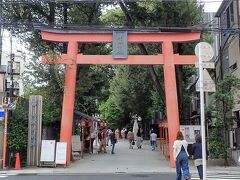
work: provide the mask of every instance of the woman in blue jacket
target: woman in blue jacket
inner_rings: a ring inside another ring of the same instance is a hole
[[[200,179],[201,180],[203,179],[203,172],[202,157],[202,141],[200,133],[199,135],[198,133],[195,137],[195,141],[197,141],[193,144],[193,148],[192,155],[194,160],[194,164],[197,168]],[[209,155],[208,149],[206,153],[207,155],[207,160]]]

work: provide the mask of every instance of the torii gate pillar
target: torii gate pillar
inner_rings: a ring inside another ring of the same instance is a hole
[[[180,129],[179,116],[178,101],[177,94],[176,79],[175,66],[174,62],[173,43],[170,41],[166,41],[162,43],[162,48],[164,63],[164,84],[166,100],[166,105],[167,115],[169,140],[170,160],[170,165],[171,167],[175,167],[175,163],[173,159],[173,145],[174,141],[176,138],[176,134]]]
[[[60,140],[62,142],[67,142],[67,158],[66,165],[70,167],[71,154],[72,134],[73,118],[75,94],[76,84],[76,75],[77,67],[76,62],[78,51],[78,43],[76,42],[69,42],[68,45],[67,54],[69,58],[73,59],[72,64],[66,64],[65,79],[64,94],[63,98],[62,113],[61,127]]]

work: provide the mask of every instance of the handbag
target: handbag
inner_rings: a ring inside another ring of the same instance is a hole
[[[135,145],[135,141],[132,141],[132,145]]]

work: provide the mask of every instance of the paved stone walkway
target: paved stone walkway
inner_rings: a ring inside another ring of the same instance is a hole
[[[135,145],[133,149],[129,149],[129,144],[127,140],[120,140],[115,147],[115,154],[111,155],[111,146],[107,146],[107,153],[96,154],[90,155],[85,155],[84,159],[81,160],[72,164],[72,169],[77,169],[81,172],[89,173],[92,172],[99,172],[103,173],[103,172],[107,173],[112,172],[118,173],[139,172],[149,172],[153,173],[158,172],[164,167],[166,170],[170,171],[173,169],[169,167],[169,164],[164,158],[159,150],[152,151],[148,141],[144,141],[142,149],[138,149]]]
[[[84,159],[81,159],[72,163],[71,167],[65,168],[53,168],[33,167],[23,168],[20,170],[12,170],[4,171],[0,170],[0,174],[72,174],[107,173],[145,173],[143,174],[152,173],[175,173],[175,168],[169,168],[169,161],[166,161],[164,157],[159,150],[159,146],[156,151],[152,151],[148,141],[144,141],[142,149],[137,149],[135,145],[133,149],[129,149],[129,144],[127,140],[120,140],[116,145],[115,150],[115,154],[111,155],[111,146],[107,146],[107,153],[101,153],[99,154],[95,151],[93,155],[87,154],[89,153],[84,154]],[[223,174],[221,173],[230,174],[240,174],[240,167],[236,166],[225,167],[217,166],[207,166],[207,174]],[[194,167],[192,161],[189,161],[190,167],[190,171],[193,175],[197,173],[196,167]]]

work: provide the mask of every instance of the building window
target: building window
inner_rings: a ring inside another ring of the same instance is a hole
[[[20,62],[13,62],[13,73],[20,74]],[[6,72],[11,73],[11,63],[12,62],[8,61],[8,69],[7,67],[8,71]]]
[[[239,129],[240,125],[240,111],[235,111],[235,115],[237,122],[237,126]]]
[[[8,89],[12,87],[11,86],[10,82],[7,82],[7,87]]]
[[[13,73],[18,73],[19,75],[20,71],[20,62],[13,62]]]
[[[234,24],[234,11],[233,2],[232,2],[227,10],[227,28],[232,27]]]
[[[230,71],[232,72],[237,69],[237,63],[235,63],[229,67]]]

